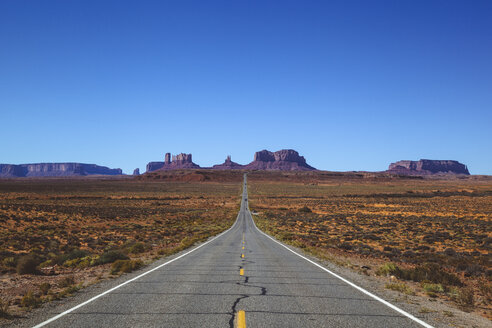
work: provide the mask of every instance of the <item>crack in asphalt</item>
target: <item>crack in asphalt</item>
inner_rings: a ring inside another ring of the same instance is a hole
[[[234,322],[236,318],[237,306],[242,299],[250,298],[249,297],[253,294],[240,294],[240,295],[234,302],[231,308],[231,317],[229,321],[230,328],[234,328]],[[245,276],[244,278],[244,282],[236,282],[235,284],[239,286],[258,288],[260,288],[261,292],[261,294],[255,294],[252,296],[265,296],[267,293],[267,288],[262,286],[254,285],[249,284],[249,276]],[[242,266],[239,267],[242,268]]]
[[[244,299],[249,297],[249,295],[245,294],[241,294],[241,296],[236,299],[233,304],[231,308],[231,313],[230,311],[231,317],[229,323],[230,328],[234,328],[234,323],[236,315],[236,308],[241,299]]]

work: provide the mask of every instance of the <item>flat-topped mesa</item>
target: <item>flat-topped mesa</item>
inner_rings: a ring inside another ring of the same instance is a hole
[[[260,170],[274,170],[295,171],[299,171],[316,170],[315,168],[307,164],[305,158],[299,155],[297,151],[290,149],[286,149],[275,152],[271,152],[267,150],[263,150],[255,153],[254,161],[244,167],[245,169]]]
[[[239,164],[232,161],[230,155],[228,155],[224,163],[222,164],[218,164],[213,166],[212,169],[221,170],[228,170],[243,169],[244,167],[244,165]]]
[[[186,154],[182,153],[177,155],[173,155],[171,161],[171,154],[166,152],[164,162],[149,162],[146,168],[146,172],[150,172],[158,170],[164,170],[187,169],[195,169],[200,168],[200,166],[192,162],[192,154]]]
[[[436,160],[422,159],[418,161],[403,160],[390,164],[387,172],[396,174],[417,175],[446,174],[457,174],[470,175],[467,166],[457,161],[451,160]]]
[[[121,169],[113,169],[103,166],[93,164],[75,163],[35,163],[31,164],[21,164],[17,165],[11,164],[0,164],[0,177],[60,177],[77,176],[100,175],[121,175],[123,174]]]

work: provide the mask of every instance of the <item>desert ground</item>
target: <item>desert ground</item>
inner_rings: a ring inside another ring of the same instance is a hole
[[[431,298],[446,300],[466,311],[470,311],[491,318],[492,270],[490,253],[492,238],[492,180],[487,177],[453,178],[449,177],[431,178],[410,178],[368,174],[314,174],[276,173],[276,178],[267,181],[262,174],[249,176],[251,209],[256,212],[255,220],[259,228],[287,243],[300,248],[311,254],[360,271],[368,275],[377,275],[388,280],[386,287],[409,295],[418,294]]]
[[[402,177],[368,173],[299,172],[256,172],[248,173],[250,205],[257,226],[282,241],[319,258],[386,281],[386,288],[408,295],[418,295],[433,300],[442,300],[462,310],[491,318],[492,272],[490,253],[492,237],[492,178],[474,176],[463,178],[442,177],[436,178]],[[82,288],[142,267],[156,259],[182,250],[230,227],[235,220],[239,207],[243,171],[237,171],[189,170],[157,173],[127,179],[13,179],[0,181],[0,270],[1,316],[8,319],[21,316],[43,303],[72,295]]]
[[[0,313],[2,317],[15,317],[47,301],[58,299],[73,294],[79,289],[103,279],[114,277],[141,267],[154,259],[180,251],[228,228],[234,221],[239,207],[241,188],[240,183],[203,183],[104,179],[14,179],[0,181],[0,265],[1,275],[0,284],[1,306]]]

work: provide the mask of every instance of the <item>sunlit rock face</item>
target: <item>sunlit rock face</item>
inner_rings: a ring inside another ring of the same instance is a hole
[[[9,164],[0,164],[0,177],[52,177],[97,175],[122,175],[122,169],[113,169],[103,166],[99,166],[94,164],[74,163],[36,163],[34,164],[21,164],[17,165]]]
[[[296,151],[291,149],[286,149],[275,152],[271,152],[267,150],[263,150],[255,153],[253,162],[246,165],[242,165],[232,161],[229,155],[224,162],[224,163],[204,168],[204,169],[227,170],[238,170],[242,169],[255,170],[274,170],[299,171],[316,170],[315,168],[307,164],[305,158]],[[171,156],[170,152],[165,154],[164,162],[148,162],[146,172],[150,172],[160,170],[189,169],[196,169],[201,167],[192,162],[192,155],[183,153]]]
[[[404,160],[389,164],[388,172],[397,174],[418,175],[443,174],[461,174],[468,175],[470,174],[467,168],[467,166],[457,161],[451,160],[434,160],[423,159],[416,161]]]
[[[263,150],[255,153],[254,161],[249,164],[245,166],[245,169],[260,170],[276,170],[295,171],[299,171],[316,170],[315,168],[307,164],[305,158],[299,155],[297,151],[290,149],[285,150],[281,150],[276,152],[271,152],[267,150]]]
[[[149,162],[146,167],[146,172],[150,172],[158,170],[164,170],[187,169],[195,169],[200,168],[200,166],[192,162],[192,154],[188,154],[182,153],[177,155],[173,155],[171,160],[171,153],[166,153],[165,156],[164,162]]]

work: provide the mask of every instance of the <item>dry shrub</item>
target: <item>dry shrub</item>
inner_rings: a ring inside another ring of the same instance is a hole
[[[477,264],[471,264],[466,267],[464,271],[465,273],[465,277],[477,276],[477,277],[482,275],[485,271],[485,269],[481,266]]]
[[[377,269],[376,274],[379,275],[386,276],[390,275],[394,275],[399,269],[397,265],[393,263],[387,263]]]
[[[11,256],[3,258],[3,259],[1,263],[2,266],[10,271],[11,269],[16,267],[16,262],[17,264],[15,257]]]
[[[40,290],[43,295],[44,295],[48,294],[49,290],[50,290],[51,286],[49,283],[45,282],[46,283],[42,283],[39,287]]]
[[[73,276],[68,276],[64,278],[58,283],[58,285],[61,289],[62,288],[68,287],[73,285],[75,284],[75,280]]]
[[[8,313],[9,304],[6,300],[5,302],[1,297],[0,299],[0,318],[9,318],[10,316],[9,311]]]
[[[311,213],[312,211],[309,207],[305,206],[302,207],[297,210],[302,213]]]
[[[489,302],[492,300],[492,283],[483,278],[481,279],[480,279],[478,283],[478,287],[480,291],[484,296],[486,301]]]
[[[412,280],[416,282],[429,281],[437,284],[457,286],[462,286],[462,282],[455,274],[449,273],[445,271],[438,265],[434,263],[426,263],[422,265],[411,269],[403,269],[399,274],[399,278],[407,280]]]
[[[452,286],[462,286],[461,280],[455,275],[445,271],[438,265],[434,263],[425,263],[422,265],[414,268],[404,269],[397,266],[396,264],[388,263],[379,268],[376,273],[380,275],[393,275],[403,280],[411,280],[417,282],[428,282],[436,284],[441,284],[445,286],[451,285]]]
[[[62,266],[65,262],[78,259],[83,258],[90,255],[90,253],[84,250],[77,249],[73,249],[68,253],[57,256],[54,260],[54,262]]]
[[[143,253],[146,249],[146,245],[140,242],[136,242],[128,247],[128,252],[132,254],[136,254]]]
[[[100,265],[101,264],[112,263],[118,260],[127,260],[129,259],[127,255],[126,255],[120,251],[116,250],[111,250],[103,253],[99,258],[96,263],[96,264]]]
[[[37,266],[40,262],[39,258],[33,254],[29,254],[22,257],[18,261],[16,269],[18,274],[34,274],[38,273]]]
[[[439,293],[443,293],[444,291],[444,287],[440,284],[426,283],[424,281],[421,285],[423,289],[427,294],[428,296],[433,297],[437,297]]]
[[[21,305],[22,307],[30,309],[38,307],[41,303],[41,299],[37,296],[31,291],[28,291],[23,297],[21,300]]]
[[[389,289],[401,292],[402,293],[409,295],[414,295],[414,292],[404,283],[390,283],[385,285],[386,288]]]
[[[140,260],[117,260],[112,264],[111,273],[111,274],[115,274],[119,272],[123,272],[128,273],[139,268],[143,266],[143,262]]]
[[[451,294],[452,299],[461,306],[464,307],[472,307],[474,304],[474,292],[472,288],[468,287],[463,287],[465,288],[457,289],[453,290]]]

